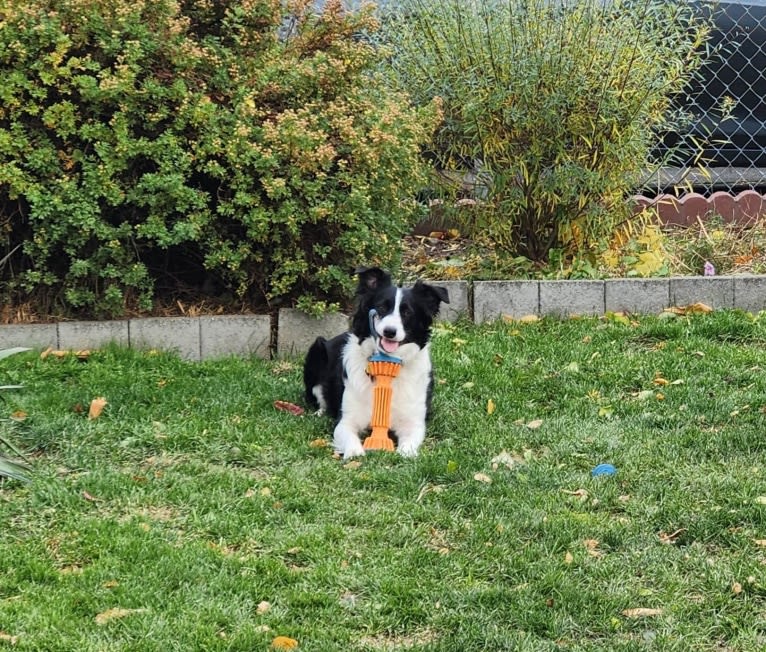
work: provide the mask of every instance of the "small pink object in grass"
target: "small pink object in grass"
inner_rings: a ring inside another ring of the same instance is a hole
[[[275,400],[274,403],[274,407],[278,410],[287,412],[296,416],[300,416],[304,413],[304,409],[297,405],[286,401],[280,400]]]
[[[703,270],[703,275],[706,276],[713,276],[717,273],[714,266],[711,262],[707,261],[704,263]]]

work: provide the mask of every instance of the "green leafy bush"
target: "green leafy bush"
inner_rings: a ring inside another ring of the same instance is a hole
[[[470,210],[462,209],[454,216],[466,228],[488,233],[497,243],[534,260],[545,260],[553,247],[585,248],[605,240],[628,215],[624,200],[644,172],[658,163],[651,158],[660,133],[678,126],[690,117],[672,108],[672,100],[686,85],[704,60],[709,21],[695,15],[692,4],[670,0],[411,0],[406,14],[389,15],[385,37],[394,47],[393,70],[397,85],[412,90],[415,100],[427,104],[435,95],[444,99],[445,119],[436,137],[435,158],[442,169],[461,174],[472,167],[482,201]]]
[[[34,300],[45,310],[109,316],[150,307],[159,288],[203,288],[251,305],[292,299],[316,311],[348,290],[349,272],[361,261],[391,265],[396,258],[400,236],[414,221],[415,204],[408,200],[424,178],[419,146],[430,137],[439,112],[435,103],[414,111],[403,93],[390,91],[375,72],[383,53],[358,35],[377,29],[370,12],[344,13],[338,1],[327,2],[322,14],[311,12],[311,1],[249,0],[0,0],[0,273],[7,300]]]

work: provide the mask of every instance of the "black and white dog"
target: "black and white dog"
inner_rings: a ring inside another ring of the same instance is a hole
[[[367,360],[376,353],[398,357],[402,364],[400,372],[392,384],[391,433],[397,442],[397,451],[404,456],[415,456],[424,440],[426,421],[430,408],[433,380],[429,346],[432,321],[438,313],[441,302],[450,303],[446,289],[418,281],[412,288],[401,288],[392,284],[390,274],[378,268],[358,270],[359,282],[350,331],[327,340],[319,336],[309,349],[304,365],[304,380],[307,402],[336,419],[333,442],[335,450],[346,458],[365,455],[359,435],[370,426],[373,404],[373,381],[366,372]]]

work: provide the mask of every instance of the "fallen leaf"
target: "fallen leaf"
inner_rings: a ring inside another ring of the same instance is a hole
[[[144,613],[148,610],[144,608],[134,609],[118,608],[112,608],[98,614],[95,618],[96,625],[104,625],[113,620],[124,618],[128,616],[141,613]]]
[[[697,302],[692,304],[685,306],[686,313],[708,313],[713,312],[713,307],[701,302]]]
[[[118,587],[119,586],[119,582],[115,580],[110,580],[108,581],[103,583],[101,587],[109,589]]]
[[[589,494],[587,490],[583,489],[574,490],[574,491],[562,489],[562,492],[572,496],[578,497],[582,500],[586,500]]]
[[[267,601],[261,601],[256,608],[256,612],[258,615],[262,615],[268,612],[271,608],[271,604]]]
[[[742,585],[738,582],[733,582],[731,590],[734,595],[738,595],[742,593],[743,589]]]
[[[278,636],[273,639],[271,644],[271,648],[275,650],[292,650],[298,648],[298,641],[294,639],[284,636]]]
[[[474,480],[485,483],[490,484],[492,483],[492,479],[487,475],[483,473],[477,473],[473,476]]]
[[[23,421],[27,418],[28,414],[25,412],[21,410],[17,410],[11,414],[11,419],[15,420],[16,421]]]
[[[758,504],[766,505],[766,496],[760,496],[755,499],[755,502]]]
[[[0,641],[7,643],[12,646],[16,645],[18,641],[18,636],[13,636],[1,631],[0,632]]]
[[[486,410],[487,410],[487,414],[489,415],[493,414],[496,408],[495,402],[492,399],[488,399]]]
[[[83,490],[82,495],[84,499],[90,502],[98,502],[102,499],[99,499],[95,497],[88,492]]]
[[[574,558],[571,552],[567,551],[565,555],[565,560],[564,558],[565,563],[569,565],[569,564],[573,563]]]
[[[604,552],[598,549],[599,541],[594,539],[584,539],[583,543],[587,550],[589,555],[595,557],[600,557],[604,556]]]
[[[643,401],[648,399],[654,396],[654,390],[644,390],[636,393],[634,395],[637,399]]]
[[[656,616],[661,615],[664,611],[660,608],[634,608],[632,609],[625,609],[621,614],[629,618],[636,618]]]
[[[670,383],[667,379],[658,376],[654,378],[653,383],[653,384],[662,386],[666,386],[670,384]]]
[[[541,419],[537,419],[532,421],[531,421],[526,424],[526,427],[530,429],[537,429],[543,424],[543,420]]]
[[[362,462],[358,460],[353,460],[343,465],[343,468],[350,470],[358,469],[362,466]]]
[[[762,547],[766,547],[766,539],[757,539],[753,540],[756,545]]]
[[[88,414],[88,419],[93,420],[97,419],[102,413],[104,408],[107,404],[107,400],[103,397],[96,397],[91,401]]]
[[[278,400],[274,400],[274,407],[278,410],[287,412],[295,416],[299,416],[304,414],[304,409],[297,405],[286,401]]]
[[[686,528],[681,528],[671,533],[666,533],[662,530],[658,535],[661,543],[668,545],[676,543],[677,540],[680,535],[681,534],[686,531]]]
[[[508,469],[512,469],[520,464],[525,464],[526,462],[524,458],[515,453],[508,453],[507,451],[503,450],[491,460],[492,469],[497,470],[500,466],[504,466]]]

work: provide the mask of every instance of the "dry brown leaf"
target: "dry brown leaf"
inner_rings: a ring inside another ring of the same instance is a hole
[[[565,563],[569,565],[569,564],[573,563],[574,558],[571,552],[567,551],[565,555]]]
[[[94,618],[97,625],[104,625],[113,620],[124,618],[128,616],[141,613],[145,613],[148,610],[144,608],[133,609],[129,609],[116,607],[100,613]]]
[[[594,539],[584,539],[583,543],[589,555],[595,557],[600,557],[604,556],[604,552],[598,549],[599,541]]]
[[[526,427],[530,429],[536,429],[540,427],[543,423],[543,419],[537,419],[532,421],[531,421],[526,424]]]
[[[661,608],[634,608],[632,609],[625,609],[621,614],[629,618],[639,618],[644,617],[659,616],[664,612]]]
[[[671,533],[666,533],[662,530],[658,535],[661,543],[668,545],[676,543],[677,539],[679,535],[686,531],[686,528],[681,528]]]
[[[11,414],[11,419],[15,420],[16,421],[23,421],[27,418],[28,414],[24,411],[20,410],[17,410]]]
[[[343,468],[350,470],[354,470],[359,468],[362,466],[362,462],[358,460],[353,460],[343,465]]]
[[[575,491],[561,489],[561,491],[566,494],[580,498],[580,500],[586,500],[589,495],[587,490],[583,489],[573,490]]]
[[[271,604],[267,601],[262,601],[257,605],[256,612],[258,615],[262,615],[268,612],[271,608]]]
[[[329,446],[328,440],[323,438],[319,438],[312,440],[308,445],[312,448],[325,448]]]
[[[104,407],[108,404],[107,400],[103,397],[96,397],[91,401],[88,414],[88,419],[93,420],[97,419],[102,414]]]
[[[762,547],[766,547],[766,539],[757,539],[753,540],[756,545]]]
[[[492,483],[492,479],[487,475],[483,473],[477,473],[473,476],[474,480],[485,483],[490,484]]]
[[[732,587],[732,592],[734,595],[738,595],[742,593],[743,589],[741,584],[738,582],[733,582]]]
[[[90,493],[86,491],[82,491],[82,495],[84,499],[90,502],[98,502],[102,499],[99,499],[90,494]]]
[[[670,384],[670,381],[662,377],[654,377],[653,384],[662,386],[666,386]]]

